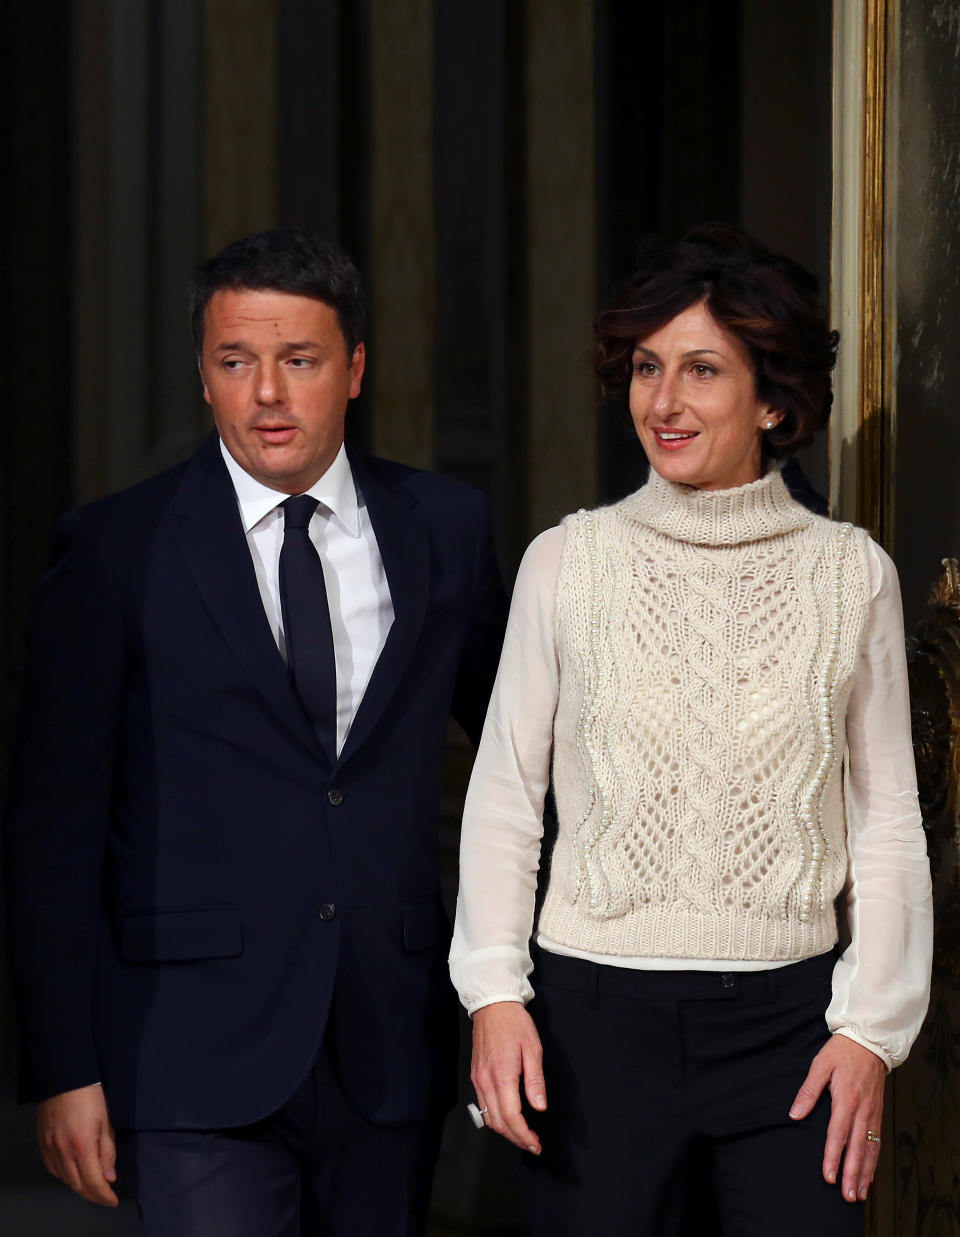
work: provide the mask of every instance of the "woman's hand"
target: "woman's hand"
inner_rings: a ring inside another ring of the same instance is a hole
[[[539,1138],[528,1126],[521,1112],[520,1081],[522,1076],[526,1098],[533,1108],[542,1111],[548,1106],[542,1068],[542,1048],[534,1022],[521,1002],[503,1001],[483,1007],[473,1015],[473,1048],[471,1078],[480,1108],[486,1110],[485,1119],[489,1127],[523,1149],[537,1155],[542,1150]]]
[[[886,1070],[883,1061],[873,1052],[841,1034],[834,1034],[815,1057],[790,1111],[790,1116],[798,1120],[807,1116],[813,1109],[825,1086],[829,1086],[831,1097],[831,1115],[828,1127],[823,1164],[823,1177],[831,1184],[837,1181],[841,1157],[843,1153],[842,1193],[848,1201],[865,1200],[874,1177],[881,1143],[867,1139],[867,1131],[879,1133],[881,1128]]]

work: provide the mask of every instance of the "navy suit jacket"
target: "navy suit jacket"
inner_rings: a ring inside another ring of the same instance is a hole
[[[24,1098],[39,1098],[102,1080],[115,1125],[143,1129],[228,1127],[253,1122],[281,1106],[310,1068],[326,1031],[346,1091],[367,1118],[387,1124],[417,1120],[451,1099],[457,1018],[446,975],[447,923],[440,900],[437,858],[438,774],[450,711],[477,739],[499,656],[506,607],[481,494],[453,480],[350,453],[352,468],[369,510],[392,595],[395,620],[339,759],[332,768],[315,739],[268,627],[230,478],[214,434],[188,464],[66,516],[58,556],[40,591],[24,684],[23,718],[6,827],[5,869],[14,976],[22,1030]]]

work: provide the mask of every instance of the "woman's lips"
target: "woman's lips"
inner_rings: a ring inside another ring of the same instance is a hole
[[[659,447],[665,450],[674,451],[681,449],[686,446],[698,436],[698,431],[655,429],[653,432]]]

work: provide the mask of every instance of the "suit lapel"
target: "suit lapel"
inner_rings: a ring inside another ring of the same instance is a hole
[[[428,597],[430,577],[428,539],[409,496],[384,484],[362,458],[349,451],[351,467],[367,508],[388,582],[395,618],[356,714],[338,763],[348,759],[368,737],[393,696],[416,645],[422,625]]]
[[[240,516],[235,493],[222,457],[218,436],[214,432],[188,466],[175,501],[175,538],[178,548],[218,628],[251,679],[281,720],[317,756],[320,751],[269,628]]]

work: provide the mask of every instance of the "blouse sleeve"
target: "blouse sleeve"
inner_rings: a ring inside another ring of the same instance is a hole
[[[846,782],[848,873],[846,910],[852,941],[835,966],[832,999],[826,1014],[828,1027],[874,1051],[890,1069],[904,1061],[924,1019],[929,1000],[932,953],[932,903],[930,873],[918,801],[912,742],[901,602],[895,566],[883,550],[871,543],[874,586],[847,716],[848,772]]]
[[[528,548],[518,572],[500,664],[465,802],[460,855],[460,885],[450,959],[451,978],[469,1014],[486,1005],[505,1000],[526,1002],[533,994],[528,978],[532,968],[529,950],[539,863],[544,799],[549,782],[553,727],[559,688],[559,672],[555,636],[555,598],[565,531],[561,526],[541,534]]]

